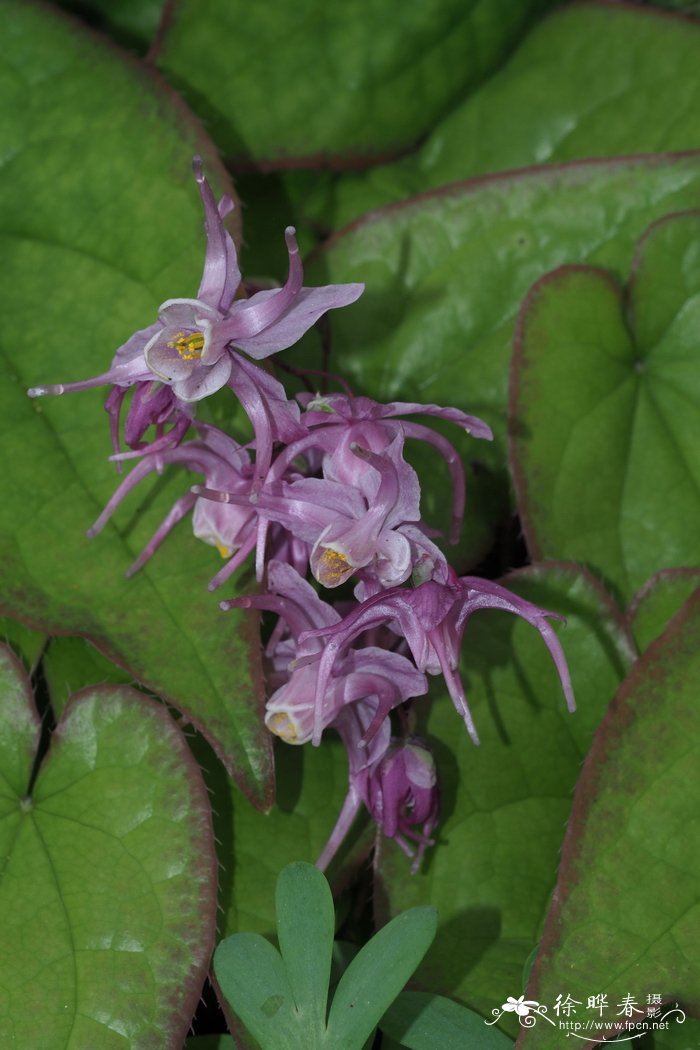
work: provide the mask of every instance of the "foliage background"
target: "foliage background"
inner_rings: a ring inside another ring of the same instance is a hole
[[[419,987],[455,998],[486,1016],[513,994],[552,1004],[557,995],[661,996],[697,1016],[700,1000],[697,655],[700,473],[698,335],[700,315],[700,25],[695,4],[464,0],[246,4],[239,0],[86,0],[64,5],[0,0],[4,60],[0,69],[0,236],[3,254],[0,417],[5,455],[0,506],[3,632],[36,687],[37,712],[11,656],[3,679],[2,912],[7,919],[0,958],[0,1032],[22,1047],[181,1047],[188,1033],[215,940],[242,928],[272,933],[274,878],[287,861],[315,859],[345,791],[345,758],[333,739],[317,750],[277,748],[275,788],[271,745],[261,727],[263,688],[255,621],[221,612],[206,588],[217,558],[180,528],[142,573],[127,582],[122,573],[190,479],[175,475],[154,479],[94,542],[83,535],[115,487],[100,391],[31,403],[26,386],[83,378],[106,368],[116,345],[151,319],[165,297],[193,294],[201,267],[201,216],[189,170],[198,151],[217,189],[237,194],[234,227],[248,279],[284,277],[283,226],[295,223],[307,254],[307,283],[361,280],[368,286],[360,302],[283,357],[290,365],[329,366],[370,397],[450,404],[485,417],[497,436],[488,450],[462,441],[469,479],[470,513],[453,561],[459,570],[507,577],[508,584],[568,618],[562,635],[580,707],[569,719],[538,639],[495,613],[476,620],[467,632],[463,665],[483,743],[475,752],[438,687],[415,717],[439,757],[444,813],[439,844],[413,880],[399,851],[362,828],[332,872],[344,934],[360,939],[369,932],[368,903],[377,923],[412,903],[437,904],[441,930],[417,977]],[[434,461],[417,457],[430,519],[445,520],[447,478]],[[693,1019],[640,1045],[670,1050],[700,1046]],[[560,1047],[561,1031],[520,1029],[518,1046]],[[183,833],[177,862],[153,866],[175,819]],[[142,875],[104,861],[106,841]],[[83,693],[64,710],[69,693],[108,682],[118,691]],[[204,1048],[207,1022],[201,1013],[191,1046]],[[151,783],[148,805],[133,784]],[[229,592],[252,585],[244,571]]]

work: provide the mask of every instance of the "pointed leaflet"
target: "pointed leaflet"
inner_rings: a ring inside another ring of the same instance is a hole
[[[40,728],[24,672],[4,648],[0,653],[0,787],[2,819],[0,823],[0,907],[5,918],[0,963],[3,1008],[0,1030],[3,1045],[79,1048],[98,1045],[105,1050],[159,1046],[180,1050],[198,998],[213,944],[216,870],[209,805],[201,776],[178,729],[163,707],[126,688],[95,687],[74,696],[57,728],[29,798],[27,792]]]
[[[431,123],[496,65],[530,20],[552,0],[525,0],[517,5],[489,0],[429,0],[418,6],[391,0],[378,8],[368,0],[356,0],[337,8],[316,0],[293,6],[282,0],[252,6],[240,0],[183,0],[174,10],[156,57],[159,68],[178,86],[207,123],[226,157],[236,161],[263,161],[281,166],[330,162],[341,166],[358,157],[385,156],[411,145],[429,130]]]
[[[250,617],[222,616],[205,585],[217,567],[217,554],[192,538],[189,523],[183,523],[145,570],[129,582],[122,575],[191,477],[176,471],[142,492],[96,541],[84,536],[116,485],[102,390],[31,402],[24,389],[38,383],[82,378],[100,371],[127,336],[156,317],[158,304],[172,294],[194,294],[200,277],[204,246],[201,206],[189,171],[193,152],[203,152],[210,174],[218,171],[208,143],[183,117],[182,109],[144,70],[46,7],[1,0],[0,15],[5,60],[0,71],[0,96],[5,114],[0,136],[5,161],[0,172],[0,243],[8,279],[0,292],[4,320],[0,348],[5,374],[0,389],[0,415],[6,459],[0,501],[3,609],[47,630],[86,634],[137,678],[191,715],[256,799],[267,798],[270,755],[255,708],[255,628]]]
[[[697,366],[697,334],[700,323],[700,212],[670,216],[652,226],[639,244],[626,299],[605,270],[564,267],[542,279],[530,292],[521,312],[512,372],[512,456],[522,518],[530,552],[535,557],[569,558],[585,563],[628,599],[653,573],[663,568],[700,563],[700,533],[687,525],[700,515],[700,372]]]
[[[437,846],[427,854],[421,873],[409,879],[406,858],[390,841],[381,843],[376,900],[380,917],[428,901],[438,908],[441,923],[436,939],[416,977],[422,987],[453,996],[487,1016],[508,997],[521,994],[523,968],[537,940],[555,880],[561,840],[580,766],[599,720],[632,659],[632,647],[622,627],[621,616],[595,582],[575,566],[541,565],[512,575],[501,582],[529,600],[565,615],[567,623],[555,626],[568,660],[578,708],[572,716],[566,710],[557,676],[541,637],[528,625],[492,610],[475,616],[465,634],[460,667],[482,743],[477,749],[467,737],[447,696],[436,693],[432,706],[421,714],[417,728],[435,753],[442,793],[442,819],[436,832]]]
[[[697,891],[700,851],[698,764],[700,760],[700,654],[697,643],[700,626],[700,593],[694,596],[660,639],[653,643],[625,680],[600,727],[582,771],[564,846],[554,905],[549,913],[527,995],[543,1003],[552,1003],[564,988],[576,999],[584,1002],[593,989],[607,995],[610,1007],[602,1017],[619,1021],[617,1004],[628,994],[645,1005],[647,995],[659,994],[664,1002],[678,1001],[695,1015],[700,1008],[700,906]],[[539,1022],[535,1030],[521,1035],[518,1045],[523,1050],[560,1050],[561,1032]]]

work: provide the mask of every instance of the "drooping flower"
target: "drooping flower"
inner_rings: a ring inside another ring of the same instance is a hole
[[[399,427],[406,437],[422,440],[434,447],[444,459],[449,469],[453,488],[452,524],[450,538],[453,543],[457,540],[464,511],[465,497],[464,471],[458,452],[446,438],[425,425],[397,418],[409,415],[427,415],[453,423],[475,438],[492,440],[493,436],[490,428],[483,420],[454,408],[444,408],[436,405],[407,402],[394,402],[382,404],[364,396],[356,397],[338,393],[325,396],[302,393],[296,396],[304,408],[303,424],[310,428],[344,427],[348,432],[348,441],[356,441],[378,452],[382,439],[387,443]],[[361,424],[362,439],[356,435]]]
[[[392,709],[410,698],[421,695],[427,691],[427,680],[409,659],[397,653],[371,646],[349,647],[326,678],[319,714],[316,707],[318,665],[296,667],[293,659],[290,664],[288,679],[275,690],[266,705],[266,724],[271,731],[289,743],[304,744],[312,738],[318,715],[319,737],[324,728],[334,724],[343,710],[360,702],[373,713],[359,746],[366,747],[380,730]],[[279,614],[294,642],[303,633],[318,627],[323,630],[338,623],[341,618],[334,608],[319,597],[312,587],[289,565],[273,560],[268,565],[268,593],[244,596],[220,603],[223,610],[237,607],[265,609]],[[275,662],[279,673],[278,649],[288,656],[290,651],[286,638],[275,635],[272,648],[268,647],[268,656]],[[321,642],[310,643],[320,649]]]
[[[149,474],[161,472],[165,465],[179,465],[203,475],[207,481],[248,492],[252,484],[253,467],[248,451],[215,427],[196,423],[199,438],[176,447],[143,454],[140,461],[123,480],[88,533],[91,538],[98,534],[127,495]],[[256,544],[256,524],[254,512],[235,505],[217,505],[208,500],[200,499],[188,489],[176,502],[140,555],[127,571],[128,577],[138,571],[153,554],[176,524],[189,512],[193,510],[193,530],[196,537],[215,547],[227,562],[221,583],[243,562]]]
[[[413,858],[411,873],[416,874],[426,849],[435,844],[431,836],[437,825],[439,816],[439,792],[435,762],[431,752],[425,743],[416,739],[396,741],[366,778],[366,806],[386,837],[394,839],[407,856]],[[411,847],[410,841],[417,843],[417,851]]]
[[[479,740],[467,702],[463,685],[457,670],[462,638],[469,618],[478,610],[492,608],[511,612],[527,621],[539,631],[554,661],[569,710],[576,709],[566,661],[559,641],[547,618],[562,619],[558,614],[544,610],[493,582],[473,577],[458,578],[454,575],[445,585],[431,579],[414,589],[395,588],[378,593],[365,601],[339,623],[326,628],[310,631],[300,637],[297,664],[301,666],[318,661],[319,665],[315,700],[317,718],[328,678],[335,664],[355,638],[369,629],[387,625],[405,640],[419,670],[432,674],[443,674],[450,695],[474,743],[479,744]],[[320,720],[311,737],[315,744],[320,738]],[[325,646],[319,658],[317,648],[319,638],[325,638]]]
[[[419,520],[420,488],[416,473],[402,457],[403,435],[399,431],[381,456],[357,445],[343,450],[344,456],[365,465],[361,475],[357,475],[355,486],[326,478],[301,478],[290,482],[268,480],[247,497],[238,493],[195,487],[194,493],[224,504],[249,501],[261,519],[278,524],[310,547],[310,566],[315,577],[325,587],[336,587],[360,570],[383,586],[393,586],[406,580],[412,571],[412,544],[416,542],[402,533],[402,526]],[[262,578],[263,552],[258,549],[258,579]],[[258,535],[264,544],[265,534],[263,529]]]

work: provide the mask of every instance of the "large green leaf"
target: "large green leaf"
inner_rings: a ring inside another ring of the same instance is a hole
[[[652,226],[640,245],[626,299],[604,269],[565,267],[542,279],[529,294],[521,315],[513,369],[513,458],[521,512],[530,551],[536,557],[565,557],[587,563],[628,599],[653,573],[663,568],[700,564],[700,533],[687,525],[700,515],[700,373],[697,366],[697,333],[700,322],[700,213],[673,216]]]
[[[106,458],[111,450],[101,390],[32,402],[25,396],[26,387],[81,378],[104,371],[123,339],[155,318],[158,305],[165,297],[196,294],[203,256],[202,214],[190,167],[193,152],[204,152],[208,171],[222,179],[210,145],[190,123],[184,110],[147,73],[70,22],[37,4],[0,1],[4,61],[0,70],[0,141],[4,158],[0,173],[0,241],[8,275],[0,294],[4,319],[0,349],[6,377],[0,392],[0,414],[6,458],[0,503],[4,610],[48,631],[85,634],[141,681],[182,709],[207,735],[234,774],[259,801],[269,798],[269,746],[256,709],[256,627],[251,617],[220,613],[205,585],[217,567],[218,554],[193,539],[185,522],[142,573],[126,582],[123,572],[191,479],[182,474],[143,485],[100,537],[89,542],[84,534],[114,489],[118,477]]]
[[[629,5],[600,2],[582,2],[564,6],[533,27],[508,62],[437,125],[417,152],[402,160],[360,174],[339,176],[333,188],[316,188],[314,209],[337,228],[371,208],[470,176],[540,164],[584,158],[684,150],[697,146],[700,128],[700,23]]]
[[[679,610],[690,596],[700,585],[700,568],[680,568],[663,570],[653,576],[636,595],[627,612],[627,617],[630,628],[640,652],[644,651],[666,628],[672,618]]]
[[[157,56],[157,63],[205,119],[223,152],[230,158],[287,165],[300,158],[309,166],[380,158],[414,144],[447,109],[499,63],[530,20],[552,0],[523,0],[515,5],[504,0],[429,0],[419,5],[393,0],[378,6],[367,0],[350,0],[339,7],[312,0],[293,4],[280,0],[254,5],[238,0],[182,0],[175,9]]]
[[[649,648],[625,680],[598,731],[577,785],[553,906],[547,918],[539,953],[528,988],[528,997],[552,1008],[558,994],[569,994],[585,1008],[588,996],[604,994],[609,1002],[601,1020],[620,1021],[619,1006],[628,995],[645,1011],[647,996],[659,995],[664,1002],[679,1003],[697,1015],[700,1005],[700,907],[697,890],[700,850],[698,766],[700,759],[700,710],[697,699],[700,688],[700,593],[691,599],[663,636]],[[563,1031],[542,1021],[519,1037],[518,1047],[560,1050]]]
[[[477,180],[424,196],[369,216],[332,241],[316,259],[316,278],[366,281],[366,291],[348,317],[339,310],[333,320],[333,368],[373,397],[452,404],[484,416],[497,433],[495,446],[471,442],[470,458],[489,461],[499,469],[503,466],[508,366],[516,316],[526,291],[539,276],[561,263],[596,263],[627,274],[636,242],[650,222],[668,212],[695,206],[700,198],[700,158],[692,157],[611,161]]]
[[[536,942],[554,883],[562,834],[581,762],[600,718],[632,659],[631,646],[623,631],[620,616],[599,587],[574,567],[553,565],[525,570],[505,579],[507,586],[543,607],[566,615],[567,624],[557,629],[570,667],[579,710],[568,715],[551,659],[539,635],[528,625],[498,611],[474,617],[464,640],[463,675],[482,746],[474,748],[447,696],[437,696],[419,728],[435,751],[441,786],[443,814],[435,845],[419,875],[409,877],[405,855],[389,841],[382,847],[379,865],[380,917],[428,900],[438,908],[441,923],[436,940],[417,976],[423,987],[456,997],[486,1016],[507,998],[521,994],[523,968]]]
[[[3,1004],[0,1025],[1,1045],[58,1050],[99,1046],[101,1050],[159,1047],[179,1050],[187,1032],[207,968],[214,939],[216,866],[207,793],[180,731],[162,706],[126,688],[97,687],[75,696],[66,709],[34,783],[33,768],[41,727],[23,671],[6,649],[0,652],[0,867],[0,906],[4,918],[0,970]]]
[[[204,776],[210,794],[220,867],[218,927],[219,939],[245,929],[272,936],[275,930],[274,888],[280,871],[288,864],[300,860],[313,863],[321,853],[338,816],[348,788],[347,758],[339,737],[327,733],[320,747],[295,747],[275,739],[276,800],[268,812],[262,813],[240,793],[206,741],[197,732],[188,731],[188,742]],[[55,716],[61,712],[70,694],[92,682],[122,684],[128,676],[82,638],[52,637],[42,663]],[[351,860],[342,849],[338,858],[341,864]]]

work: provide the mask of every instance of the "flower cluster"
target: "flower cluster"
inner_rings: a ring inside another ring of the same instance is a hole
[[[479,439],[492,438],[487,424],[456,409],[416,403],[383,404],[347,393],[299,395],[291,400],[274,377],[254,363],[294,344],[326,311],[353,303],[364,290],[358,283],[306,289],[293,228],[285,231],[290,269],[284,286],[236,299],[241,283],[235,246],[223,223],[233,204],[225,196],[217,205],[197,157],[193,168],[203,205],[207,243],[202,280],[195,299],[171,299],[162,304],[157,322],[135,333],[115,354],[110,370],[82,382],[33,388],[30,397],[111,385],[107,399],[115,461],[137,460],[89,531],[94,537],[136,485],[150,474],[176,464],[201,477],[202,484],[188,485],[128,572],[136,572],[154,553],[176,523],[191,512],[194,535],[217,548],[225,563],[209,584],[215,590],[253,554],[261,592],[221,602],[221,608],[242,607],[266,610],[279,617],[266,648],[271,691],[266,710],[266,727],[289,744],[320,743],[324,729],[335,728],[349,753],[348,796],[318,865],[327,866],[362,805],[412,859],[416,870],[437,826],[439,797],[435,763],[425,742],[393,733],[392,713],[428,690],[428,675],[441,675],[474,743],[479,743],[458,669],[462,637],[469,617],[480,608],[504,609],[525,619],[539,631],[553,658],[570,710],[574,702],[564,656],[548,618],[558,618],[490,581],[456,575],[434,540],[438,534],[421,519],[421,483],[404,455],[406,442],[425,441],[446,461],[452,482],[452,541],[457,539],[465,505],[464,475],[457,451],[442,434],[410,417],[417,415],[445,420]],[[254,438],[244,446],[216,427],[195,420],[196,403],[224,386],[232,389],[250,419]],[[320,588],[331,590],[351,581],[354,599],[330,603],[307,578],[309,572]],[[131,391],[122,428],[122,409]]]

